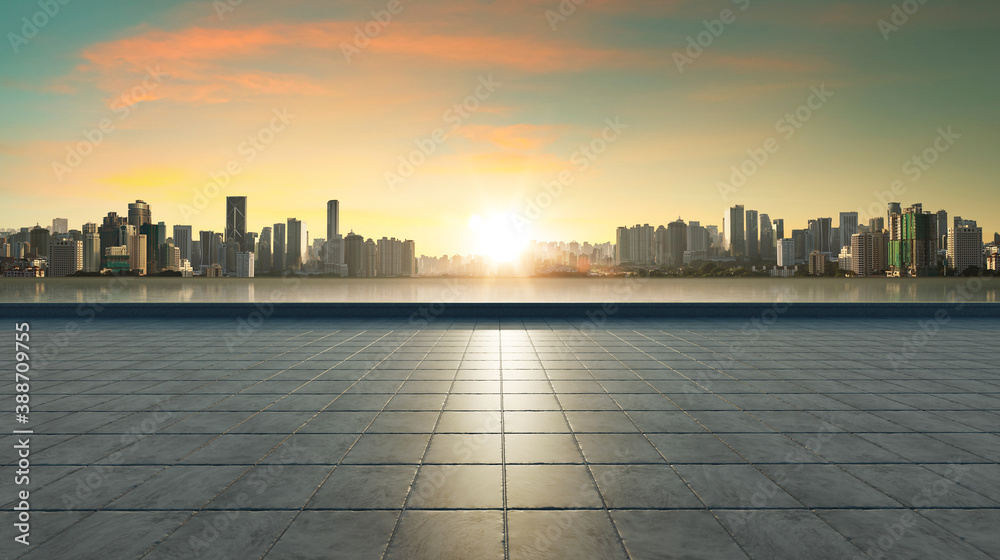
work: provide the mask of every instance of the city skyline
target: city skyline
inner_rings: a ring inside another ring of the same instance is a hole
[[[35,3],[0,7],[8,28],[0,92],[9,116],[0,145],[0,172],[6,178],[0,224],[50,219],[37,213],[41,200],[59,199],[68,207],[57,215],[82,224],[118,200],[156,199],[163,222],[207,228],[225,211],[225,195],[247,195],[275,213],[262,223],[250,212],[250,230],[292,216],[317,225],[326,219],[317,200],[338,199],[345,205],[341,232],[374,230],[419,239],[428,254],[475,253],[474,235],[462,236],[460,245],[449,232],[468,231],[473,217],[507,223],[520,239],[607,239],[618,225],[693,216],[705,223],[722,221],[717,210],[738,202],[793,222],[885,204],[879,193],[970,216],[994,190],[1000,164],[990,153],[1000,134],[991,124],[995,75],[987,70],[1000,9],[993,3],[921,4],[917,12],[898,16],[890,2],[699,2],[676,0],[657,4],[589,1],[561,14],[559,2],[399,3],[393,14],[385,4],[298,2],[288,6],[231,2],[168,2],[124,7],[99,3],[90,18],[68,3],[49,17]],[[1000,230],[996,216],[982,215],[979,222],[989,231]]]

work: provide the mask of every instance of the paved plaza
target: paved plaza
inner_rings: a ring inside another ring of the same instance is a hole
[[[432,319],[420,328],[405,320],[32,320],[30,486],[15,486],[16,436],[2,436],[0,500],[5,503],[0,558],[53,559],[504,559],[981,559],[1000,558],[1000,375],[996,352],[1000,323],[957,318],[930,327],[915,320],[609,320],[608,321]],[[30,489],[30,547],[14,543],[16,491]],[[2,390],[7,434],[15,428],[12,373]],[[0,356],[5,372],[13,371],[13,351]]]

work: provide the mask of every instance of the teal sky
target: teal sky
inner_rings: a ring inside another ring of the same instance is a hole
[[[586,1],[553,30],[546,12],[559,10],[559,1],[405,1],[386,24],[374,23],[372,14],[395,5],[387,1],[245,1],[219,16],[212,1],[130,3],[73,0],[45,19],[37,2],[7,2],[0,7],[4,43],[0,49],[0,194],[0,227],[22,227],[64,216],[75,229],[141,197],[152,205],[155,220],[191,224],[197,229],[223,230],[225,194],[247,195],[249,227],[255,230],[293,216],[307,221],[314,236],[323,236],[326,199],[341,199],[343,225],[369,237],[393,236],[415,239],[422,254],[481,252],[486,238],[608,241],[617,225],[666,223],[679,217],[721,226],[724,210],[736,203],[786,221],[786,228],[803,228],[807,219],[870,208],[896,179],[905,185],[899,201],[978,220],[990,238],[1000,225],[990,201],[1000,175],[1000,111],[997,107],[1000,6],[996,2],[928,0],[886,39],[878,25],[911,1]],[[728,8],[736,18],[680,73],[673,57]],[[771,137],[781,147],[734,192],[722,197],[718,185]],[[776,129],[778,121],[810,100],[811,88],[823,86],[834,94],[789,139]],[[962,136],[916,180],[903,169],[907,160],[933,146],[940,128]],[[608,119],[627,125],[584,170],[572,154],[603,134]],[[448,120],[444,112],[467,99],[489,77],[497,83],[461,121]],[[67,165],[67,150],[87,149],[84,131],[97,128],[104,118],[115,127],[75,165]],[[292,116],[262,149],[239,149],[283,110]],[[398,167],[423,138],[434,151],[405,178]],[[232,160],[241,168],[216,197],[205,196],[206,186]],[[365,25],[377,32],[346,61],[343,49]],[[572,179],[551,202],[543,188],[563,171]],[[23,19],[49,20],[22,43]],[[487,218],[491,231],[470,230],[471,216]],[[146,77],[149,67],[170,74],[156,83]],[[426,140],[440,127],[444,141]]]

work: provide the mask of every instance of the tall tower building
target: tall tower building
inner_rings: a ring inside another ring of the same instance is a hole
[[[180,250],[180,258],[192,261],[192,242],[193,228],[189,225],[173,225],[173,232],[174,245]]]
[[[937,217],[937,229],[939,240],[939,244],[938,246],[939,250],[947,250],[949,247],[948,238],[949,232],[948,215],[947,211],[943,210],[939,210],[936,215]]]
[[[744,206],[740,205],[736,205],[730,209],[725,226],[725,236],[726,248],[730,251],[730,255],[737,258],[744,257],[747,255],[744,223]]]
[[[858,212],[841,212],[839,216],[840,221],[839,226],[839,238],[837,241],[838,245],[835,250],[839,252],[842,247],[852,247],[852,236],[858,232],[859,219]]]
[[[288,267],[286,259],[286,223],[274,223],[273,228],[272,257],[272,271],[276,271],[281,272],[285,271]]]
[[[947,259],[949,268],[954,268],[957,274],[962,274],[971,268],[983,268],[983,241],[982,228],[974,225],[962,223],[962,225],[952,228],[947,236],[948,242]]]
[[[32,253],[39,257],[49,257],[49,247],[51,235],[48,229],[37,226],[31,230],[29,236],[29,240]]]
[[[326,240],[332,240],[335,236],[339,235],[339,200],[329,200],[327,204],[327,233]]]
[[[667,229],[660,224],[654,232],[654,264],[662,268],[670,265],[668,253],[669,253],[668,245],[669,241]]]
[[[792,239],[782,239],[777,242],[777,265],[783,267],[789,267],[794,265],[796,261],[795,254],[795,241]]]
[[[85,272],[99,272],[101,268],[101,248],[98,227],[96,223],[87,223],[83,225],[82,244],[83,259],[82,270]]]
[[[128,215],[127,224],[134,226],[138,232],[138,228],[145,224],[151,223],[151,210],[149,205],[140,199],[133,203],[129,203],[128,208]]]
[[[51,233],[55,235],[62,234],[66,234],[69,232],[68,227],[68,220],[64,218],[54,218],[52,226]]]
[[[258,251],[259,255],[255,256],[255,266],[261,273],[265,274],[270,272],[272,267],[272,227],[263,227],[261,233],[258,243]]]
[[[246,217],[247,215],[247,198],[244,196],[227,196],[226,203],[226,218],[225,241],[238,243],[241,252],[248,252],[253,250],[253,248],[248,248],[246,239],[247,225]]]
[[[774,219],[773,222],[774,235],[776,240],[785,239],[784,223],[784,219]]]
[[[286,234],[287,235],[286,250],[286,268],[293,270],[301,270],[304,263],[303,255],[307,248],[307,244],[303,243],[304,235],[302,222],[294,218],[288,218]]]
[[[201,254],[200,266],[210,266],[218,263],[217,254],[216,235],[214,231],[210,231],[201,230],[199,234]]]
[[[775,260],[775,243],[774,232],[771,221],[768,214],[760,214],[760,254],[761,258],[767,261],[771,261]]]
[[[746,210],[745,215],[745,226],[746,256],[749,258],[755,258],[760,256],[760,249],[758,223],[758,212],[754,210]]]
[[[125,245],[120,238],[120,226],[127,224],[127,218],[123,216],[119,216],[114,212],[109,212],[103,221],[98,230],[100,241],[101,268],[107,268],[106,250],[110,247],[116,247]]]
[[[82,241],[62,240],[52,241],[49,262],[49,275],[57,277],[67,276],[83,269],[83,245]]]
[[[684,262],[684,255],[687,245],[687,226],[684,221],[679,218],[674,222],[668,223],[667,232],[667,261],[669,265],[677,267],[683,266]]]
[[[364,238],[351,231],[344,239],[344,243],[345,261],[348,268],[348,277],[364,277],[365,270],[364,266],[365,252],[365,245]]]
[[[904,210],[901,214],[896,213],[889,215],[890,232],[888,264],[895,276],[937,276],[938,270],[937,249],[938,245],[937,226],[937,215],[922,212],[922,205],[916,204]]]
[[[851,253],[851,270],[858,276],[869,276],[885,271],[887,264],[887,237],[882,230],[875,232],[862,232],[852,236]]]

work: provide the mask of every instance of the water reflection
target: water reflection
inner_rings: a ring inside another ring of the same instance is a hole
[[[184,302],[197,303],[220,302],[438,302],[442,303],[459,302],[722,302],[951,302],[964,301],[997,302],[1000,282],[991,279],[673,279],[582,278],[578,279],[456,279],[434,278],[397,279],[276,279],[139,278],[119,279],[95,278],[46,278],[42,279],[0,279],[0,302]]]

